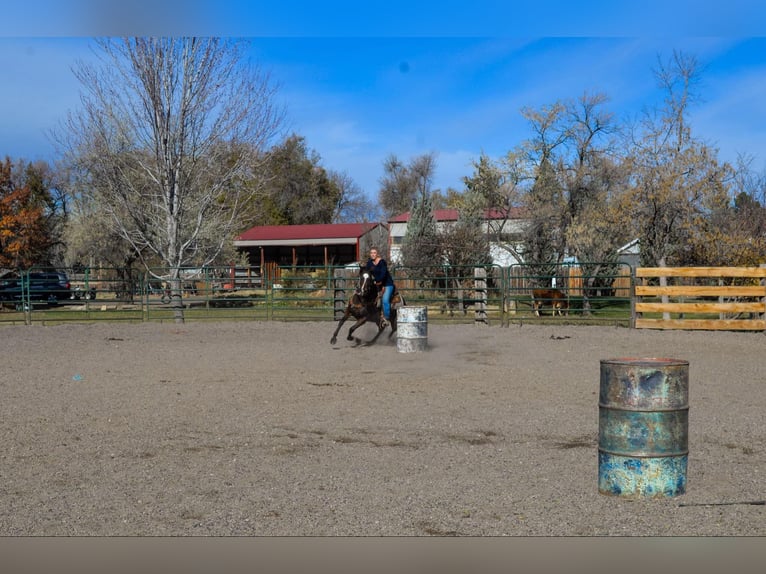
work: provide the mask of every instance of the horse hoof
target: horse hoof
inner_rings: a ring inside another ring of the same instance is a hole
[[[330,342],[332,346],[333,345],[336,343],[337,339],[334,337],[333,337]]]

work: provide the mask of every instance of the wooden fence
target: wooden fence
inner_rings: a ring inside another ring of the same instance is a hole
[[[766,330],[766,266],[756,267],[657,267],[636,269],[632,315],[632,324],[636,328],[704,330]]]

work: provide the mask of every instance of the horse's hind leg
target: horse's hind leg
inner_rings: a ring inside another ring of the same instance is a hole
[[[381,334],[385,329],[385,327],[381,324],[382,318],[378,317],[378,318],[375,322],[376,326],[377,324],[378,329],[375,335],[367,344],[367,345],[371,345],[375,343]]]
[[[391,315],[391,319],[390,323],[391,331],[388,336],[390,340],[396,332],[397,330],[397,316],[395,310]]]
[[[351,341],[354,340],[353,332],[357,329],[366,322],[367,322],[367,318],[366,317],[362,317],[358,319],[357,319],[356,323],[349,329],[347,337],[347,340]]]

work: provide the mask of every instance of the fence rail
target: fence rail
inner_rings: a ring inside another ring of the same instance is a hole
[[[429,321],[508,326],[513,323],[565,323],[610,324],[659,329],[697,329],[766,330],[766,267],[744,267],[638,268],[615,264],[584,263],[580,264],[492,266],[475,268],[471,266],[391,267],[398,287],[408,304],[428,307]],[[165,278],[174,275],[166,267],[140,272],[116,268],[6,270],[0,273],[0,324],[50,324],[106,320],[175,322],[179,300],[185,321],[222,320],[338,320],[354,287],[359,268],[355,266],[302,267],[273,265],[265,269],[221,267],[178,270],[177,294],[173,295]],[[70,290],[64,299],[36,298],[34,276],[43,272],[56,273],[63,272],[69,277]],[[538,317],[533,307],[532,290],[540,288],[559,290],[567,300],[567,316],[555,316],[545,301]]]
[[[353,289],[358,267],[310,267],[269,265],[263,268],[208,267],[200,269],[178,269],[156,268],[140,272],[134,269],[109,268],[17,270],[0,274],[0,323],[49,324],[73,321],[123,320],[128,321],[174,321],[180,301],[185,321],[225,319],[258,320],[337,320]],[[570,265],[548,266],[544,269],[531,266],[500,267],[491,265],[477,268],[471,266],[391,267],[398,287],[408,304],[428,307],[430,321],[509,326],[513,322],[581,321],[596,322],[600,320],[628,324],[630,320],[630,283],[630,269],[625,266],[591,278],[581,268]],[[9,277],[24,278],[37,271],[64,272],[69,278],[71,293],[55,302],[33,300],[24,292],[11,297],[3,288],[3,281]],[[539,318],[533,311],[531,293],[533,288],[552,285],[566,293],[570,305],[568,317],[553,317],[545,310]],[[176,276],[175,293],[171,292],[171,276]]]
[[[635,273],[632,325],[636,328],[708,330],[739,330],[766,331],[766,266],[756,267],[666,267],[636,268]]]

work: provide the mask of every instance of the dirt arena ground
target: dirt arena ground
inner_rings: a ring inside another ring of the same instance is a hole
[[[428,351],[401,354],[393,341],[382,341],[371,347],[353,347],[342,331],[336,346],[329,343],[334,323],[221,322],[175,324],[119,324],[0,327],[3,366],[0,373],[0,536],[765,536],[766,528],[766,480],[766,337],[763,333],[642,331],[616,327],[428,325]],[[633,500],[598,494],[598,402],[600,359],[660,356],[690,361],[688,493],[676,498]]]

